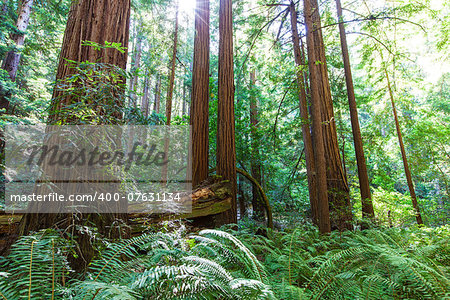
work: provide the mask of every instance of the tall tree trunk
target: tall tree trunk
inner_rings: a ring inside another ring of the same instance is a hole
[[[372,201],[368,175],[361,134],[360,129],[356,102],[353,84],[352,75],[347,44],[345,28],[343,22],[341,3],[340,0],[336,0],[337,11],[339,26],[342,55],[343,59],[348,99],[349,104],[352,130],[357,164],[362,206],[362,217],[372,219],[374,218],[374,210]]]
[[[143,38],[139,30],[138,28],[135,47],[135,51],[133,59],[131,71],[133,75],[133,76],[130,81],[130,103],[133,107],[137,107],[137,98],[136,94],[138,87],[138,82],[139,76],[138,71],[140,67],[140,63],[142,54],[142,42]],[[136,26],[140,26],[139,22]]]
[[[171,70],[168,89],[166,103],[166,125],[170,125],[171,121],[172,107],[172,102],[174,87],[175,72],[176,66],[177,47],[178,39],[178,2],[177,0],[176,7],[175,25],[174,34],[173,49],[171,63]]]
[[[186,72],[185,70],[184,75],[182,81],[182,116],[185,116],[186,114],[186,86],[185,82]]]
[[[314,21],[312,17],[313,9],[317,9],[317,5],[315,8],[311,7],[310,0],[304,0],[304,13],[307,32],[307,46],[308,62],[310,74],[311,108],[312,126],[314,153],[314,162],[316,175],[317,205],[318,205],[319,229],[321,233],[327,233],[331,231],[327,185],[327,166],[325,158],[325,149],[323,135],[322,116],[321,112],[322,106],[322,101],[320,93],[321,86],[320,71],[320,65],[315,62],[320,58],[316,57],[314,33],[318,25]]]
[[[82,62],[83,61],[98,62],[115,65],[123,69],[126,69],[127,57],[127,50],[123,54],[115,49],[103,49],[100,51],[88,46],[81,46],[82,41],[90,41],[102,44],[106,41],[118,43],[125,47],[128,45],[129,34],[130,4],[130,0],[106,0],[102,2],[91,0],[80,0],[73,3],[70,10],[67,24],[64,36],[56,78],[57,81],[65,78],[77,71],[68,64],[67,60]],[[57,111],[60,111],[62,107],[72,104],[76,99],[66,97],[61,89],[54,89],[52,99],[57,99],[52,104]],[[56,120],[50,119],[51,123]]]
[[[237,222],[236,185],[236,159],[235,136],[234,103],[234,84],[233,61],[233,40],[232,7],[232,0],[220,0],[219,15],[219,60],[218,83],[218,107],[217,130],[217,174],[221,175],[225,179],[230,180],[232,187],[232,196],[231,209],[221,214],[216,217],[216,225],[219,225]]]
[[[132,41],[129,43],[132,44],[132,49],[129,53],[131,58],[130,71],[132,73],[134,69],[135,65],[135,57],[137,45],[136,46],[138,34],[138,26],[137,26],[132,23],[130,23],[130,28],[132,28],[131,37]],[[134,81],[132,76],[128,82],[128,89],[130,98],[129,99],[129,103],[127,104],[131,105],[131,97]]]
[[[17,21],[16,25],[16,29],[22,33],[17,34],[13,34],[11,37],[14,42],[16,48],[22,47],[25,39],[24,31],[25,32],[28,26],[31,14],[32,4],[33,6],[33,0],[23,0],[21,4]],[[11,80],[11,81],[15,81],[20,62],[21,55],[19,51],[15,48],[7,53],[2,65],[2,69],[7,71]],[[0,91],[0,109],[5,109],[7,113],[9,109],[9,95],[4,92],[1,86],[2,91]],[[3,8],[7,8],[6,2]]]
[[[244,176],[241,174],[239,174],[238,177],[238,185],[237,189],[239,206],[239,219],[242,220],[245,216],[246,212],[245,195],[243,186]]]
[[[210,0],[196,0],[195,21],[194,55],[189,68],[192,72],[192,87],[190,90],[190,96],[191,102],[189,107],[190,123],[192,130],[191,138],[193,142],[191,143],[192,177],[192,185],[194,188],[208,177],[209,133],[209,78],[210,56]],[[215,216],[211,215],[196,220],[195,224],[206,227],[213,227],[215,222]]]
[[[209,74],[210,52],[210,34],[209,30],[210,22],[210,4],[209,0],[197,0],[197,4],[195,16],[195,28],[194,49],[192,81],[192,85],[190,117],[190,123],[192,127],[192,160],[192,185],[195,187],[208,177],[208,163],[209,121]]]
[[[305,85],[306,79],[303,72],[301,70],[305,64],[302,52],[300,48],[300,42],[297,25],[297,13],[295,9],[295,5],[293,1],[290,2],[290,14],[293,45],[295,61],[298,69],[297,74],[298,93],[299,97],[300,114],[302,119],[302,133],[305,152],[308,186],[312,218],[314,224],[318,225],[318,204],[316,182],[314,174],[315,174],[315,168],[313,147],[309,122],[307,101]]]
[[[64,36],[56,79],[60,80],[71,76],[77,71],[67,64],[67,60],[81,62],[85,61],[98,62],[115,65],[125,70],[127,59],[127,52],[122,53],[114,49],[104,49],[99,51],[87,46],[82,46],[82,41],[89,40],[103,45],[105,41],[118,43],[123,46],[128,45],[130,12],[130,0],[109,0],[101,2],[94,0],[80,0],[72,3]],[[19,234],[26,234],[30,231],[34,231],[56,225],[61,229],[76,224],[83,224],[88,220],[96,225],[101,233],[106,235],[110,234],[114,237],[118,237],[121,232],[116,232],[109,227],[118,220],[127,221],[127,213],[112,213],[108,214],[85,214],[80,220],[75,220],[71,214],[27,214],[22,218],[19,228]],[[76,261],[75,269],[82,269],[88,264],[94,253],[90,243],[89,238],[86,234],[79,234],[80,257]],[[59,111],[76,102],[78,98],[68,96],[62,91],[56,88],[53,90],[52,107]],[[58,113],[49,116],[49,123],[54,123],[59,120]],[[116,114],[117,118],[121,118],[121,112]],[[123,103],[116,103],[122,106]],[[81,256],[83,260],[79,261]]]
[[[178,7],[179,4],[177,0],[175,10],[176,10],[175,15],[175,23],[174,34],[172,55],[171,62],[169,79],[169,83],[167,92],[166,105],[166,125],[171,125],[172,109],[172,105],[174,88],[175,78],[176,62],[178,39],[178,12],[179,14]],[[164,152],[166,153],[166,157],[168,156],[168,152],[170,141],[170,134],[166,134],[170,131],[170,127],[166,132],[165,141]],[[164,186],[167,182],[167,164],[165,164],[162,169],[162,178],[161,180]]]
[[[325,49],[322,35],[318,1],[316,0],[306,0],[311,9],[308,14],[312,19],[313,30],[311,30],[314,38],[315,52],[315,60],[313,61],[318,71],[317,78],[319,86],[318,89],[321,107],[322,123],[322,130],[324,142],[326,163],[328,192],[330,209],[331,228],[341,230],[352,229],[352,215],[348,183],[343,169],[337,137],[336,125],[334,116],[332,99],[329,81],[325,53]]]
[[[402,157],[403,164],[407,181],[408,186],[412,200],[413,207],[415,211],[416,220],[419,225],[423,225],[423,222],[417,200],[411,174],[407,160],[407,158],[402,138],[401,130],[398,119],[397,112],[394,100],[393,92],[391,86],[389,76],[387,70],[384,70],[388,86],[388,89],[392,107],[393,111],[396,128],[398,138]]]
[[[250,74],[250,115],[251,137],[252,146],[251,157],[251,174],[254,179],[259,183],[261,183],[261,168],[259,160],[260,155],[259,150],[259,145],[257,132],[258,120],[257,103],[257,99],[255,94],[256,90],[256,73],[253,69]],[[254,218],[257,220],[262,220],[264,217],[264,207],[260,200],[258,188],[252,185],[252,203]]]
[[[150,74],[147,73],[147,74],[144,80],[144,84],[142,100],[141,110],[144,116],[147,118],[149,113],[149,88],[151,84],[150,79]]]
[[[158,74],[157,78],[155,90],[155,94],[154,109],[155,113],[159,114],[160,112],[160,108],[161,90],[161,76],[159,75]]]
[[[175,25],[174,32],[173,49],[171,63],[169,79],[169,83],[167,92],[166,105],[166,125],[171,125],[172,109],[172,104],[174,88],[175,79],[176,61],[177,50],[178,38],[178,6],[179,4],[177,0],[175,10],[176,10],[175,17]],[[164,151],[166,153],[166,157],[168,156],[168,152],[170,141],[170,134],[166,131]],[[162,169],[162,178],[161,180],[164,186],[167,182],[167,164],[165,164]]]

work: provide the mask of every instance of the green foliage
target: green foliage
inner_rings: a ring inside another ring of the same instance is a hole
[[[53,100],[55,106],[50,109],[49,116],[56,116],[58,123],[65,124],[113,124],[119,122],[124,111],[125,93],[124,81],[126,74],[121,68],[109,64],[85,62],[80,63],[69,61],[75,70],[74,74],[64,79],[57,83],[57,90],[61,92],[61,99],[64,99],[62,108],[56,107],[60,102],[58,98]],[[68,98],[72,102],[66,103]]]
[[[450,230],[448,226],[434,229],[413,227],[408,229],[400,229],[396,228],[386,229],[381,228],[357,232],[333,233],[328,236],[320,236],[318,231],[307,226],[303,226],[290,233],[269,233],[268,238],[253,235],[246,233],[235,233],[257,256],[262,256],[265,267],[270,275],[268,279],[278,297],[282,299],[444,299],[449,296],[450,247],[448,241]]]
[[[252,162],[252,129],[260,152],[257,158],[262,164],[262,185],[270,199],[277,220],[288,232],[268,232],[268,237],[254,236],[258,225],[245,215],[238,226],[255,230],[225,231],[206,230],[191,236],[183,232],[147,234],[131,239],[107,244],[91,264],[87,274],[73,275],[65,259],[71,248],[54,232],[47,231],[20,238],[9,256],[1,259],[0,290],[6,299],[50,299],[53,290],[56,298],[71,299],[256,299],[260,298],[301,299],[449,299],[449,227],[411,227],[415,221],[402,164],[386,87],[384,68],[390,72],[406,149],[423,218],[428,226],[446,225],[449,214],[450,76],[432,79],[443,70],[429,69],[439,65],[445,67],[449,36],[449,3],[436,1],[343,1],[358,111],[376,215],[375,225],[402,227],[388,229],[382,228],[322,236],[311,225],[295,226],[310,215],[301,129],[302,121],[299,115],[296,72],[307,68],[296,68],[292,51],[289,19],[285,12],[287,1],[257,1],[243,0],[233,3],[237,166],[250,171]],[[73,100],[60,111],[50,106],[60,47],[70,1],[36,0],[24,45],[20,50],[11,43],[10,34],[14,33],[19,1],[7,1],[7,12],[0,16],[0,58],[13,49],[21,52],[22,58],[16,82],[11,82],[6,72],[0,69],[1,92],[9,96],[13,110],[10,115],[0,114],[0,125],[7,123],[33,124],[46,121],[49,113],[61,115],[59,122],[75,122],[81,124],[163,124],[168,67],[171,54],[174,7],[169,0],[133,0],[129,46],[112,43],[99,44],[85,41],[84,45],[99,49],[112,48],[121,52],[128,48],[129,61],[136,62],[136,39],[142,39],[141,65],[128,66],[129,72],[110,65],[93,62],[69,62],[75,70],[74,75],[57,83],[57,88]],[[357,173],[344,79],[334,3],[325,1],[320,7],[328,68],[341,157],[345,162],[354,214],[359,217],[361,210]],[[172,124],[189,124],[187,113],[180,117],[182,100],[189,106],[194,29],[192,17],[181,12]],[[218,2],[211,2],[211,47],[209,129],[210,163],[215,164],[218,89],[217,76]],[[161,79],[161,113],[152,112],[146,117],[139,106],[144,84],[148,83],[150,104],[155,95],[157,79]],[[255,128],[250,125],[249,104],[256,99],[259,125]],[[251,188],[247,182],[241,182],[245,200],[251,197]],[[255,87],[250,82],[249,73],[255,69],[257,78]],[[300,25],[302,21],[301,2],[296,2]],[[130,90],[128,83],[136,78],[136,85]],[[304,37],[305,27],[299,26],[300,35]]]
[[[136,107],[125,104],[131,102],[127,92],[126,79],[131,80],[135,74],[127,72],[121,68],[114,65],[96,62],[81,62],[66,60],[69,67],[74,69],[73,74],[59,81],[55,88],[60,94],[59,98],[53,99],[53,105],[49,111],[49,116],[55,116],[56,124],[65,124],[69,123],[78,124],[132,124],[147,125],[164,124],[164,115],[153,113],[149,116],[145,117],[142,111]],[[107,42],[103,45],[85,40],[82,45],[91,47],[99,51],[105,49],[113,49],[123,53],[126,49],[119,44]],[[58,104],[63,103],[61,107]]]
[[[49,299],[62,288],[61,283],[68,274],[70,269],[66,259],[66,255],[71,246],[55,232],[50,230],[45,230],[35,234],[21,237],[12,247],[10,252],[7,258],[1,258],[0,265],[0,295],[5,299]]]
[[[448,76],[432,78],[443,73],[429,66],[441,65],[444,70],[448,36],[448,3],[405,1],[384,3],[342,0],[362,136],[371,187],[383,203],[378,207],[395,206],[395,193],[408,194],[391,111],[387,96],[383,66],[392,74],[392,81],[407,153],[417,194],[428,225],[444,225],[449,212],[449,133]],[[54,111],[50,106],[62,37],[71,0],[49,1],[35,0],[23,48],[15,49],[10,36],[15,30],[19,1],[6,1],[6,13],[0,15],[0,58],[12,49],[21,51],[22,57],[16,82],[11,82],[4,70],[0,75],[1,92],[9,95],[12,111],[10,115],[0,114],[0,125],[7,123],[33,124],[47,121],[49,112],[65,115],[63,119],[85,124],[107,123],[150,124],[164,124],[169,65],[172,48],[172,34],[175,12],[173,0],[133,0],[128,46],[107,42],[103,44],[84,40],[83,45],[99,49],[112,48],[118,51],[128,50],[128,72],[93,62],[72,62],[76,74],[57,85],[66,95],[77,99],[60,111]],[[310,216],[306,170],[301,132],[302,121],[299,114],[296,71],[308,69],[295,67],[292,46],[289,17],[286,13],[287,1],[276,2],[283,5],[266,5],[274,1],[243,0],[234,3],[233,17],[234,25],[235,103],[237,167],[251,171],[253,143],[252,129],[260,152],[257,158],[262,166],[262,185],[271,203],[275,216],[299,219]],[[345,163],[354,212],[360,213],[357,169],[346,94],[335,6],[333,1],[321,4],[320,12],[341,157]],[[187,109],[190,105],[191,73],[194,33],[194,12],[181,9],[180,14],[172,124],[189,124]],[[210,66],[209,161],[212,168],[215,164],[218,90],[217,79],[218,2],[211,4],[211,53]],[[250,126],[249,105],[253,98],[257,101],[259,122],[257,128]],[[145,117],[141,110],[144,87],[148,87],[149,117]],[[300,36],[305,35],[301,2],[296,2]],[[160,113],[154,112],[154,101],[160,81]],[[251,185],[242,180],[243,194],[246,199],[251,198]],[[142,42],[140,65],[136,66],[138,38]],[[251,86],[249,73],[256,70],[256,86]],[[408,224],[410,213],[402,209],[406,213],[404,222]]]
[[[61,275],[68,273],[68,267],[64,262],[64,248],[60,238],[54,235],[40,233],[21,238],[14,246],[10,255],[2,260],[0,271],[0,293],[7,299],[48,299],[53,292],[57,299],[219,299],[273,299],[274,296],[270,288],[263,280],[267,277],[263,267],[252,253],[237,239],[227,232],[214,230],[205,230],[196,235],[186,237],[183,232],[149,234],[109,244],[90,265],[88,272],[83,278],[73,278],[65,283]],[[10,285],[12,279],[14,285]]]
[[[114,49],[120,52],[121,53],[125,53],[126,51],[126,47],[124,47],[119,43],[117,43],[105,41],[104,45],[99,44],[91,41],[82,41],[81,45],[84,46],[94,47],[93,48],[93,49],[99,51],[103,49]]]
[[[450,264],[450,228],[446,226],[437,228],[418,227],[404,228],[380,228],[356,232],[335,233],[321,236],[315,227],[303,225],[290,232],[267,232],[267,237],[256,235],[247,230],[234,231],[204,230],[194,235],[186,235],[183,227],[171,232],[148,233],[132,238],[112,243],[105,241],[106,245],[90,265],[87,273],[83,276],[73,276],[65,258],[71,247],[54,232],[46,230],[20,238],[13,247],[9,256],[0,260],[0,294],[6,299],[49,299],[53,293],[55,299],[383,299],[445,299],[450,296],[449,286]]]
[[[20,1],[1,1],[1,8],[7,10],[0,13],[0,58],[3,59],[8,51],[14,50],[21,54],[21,59],[16,81],[12,83],[8,76],[2,72],[0,76],[0,93],[9,95],[11,114],[7,116],[0,113],[0,124],[6,123],[27,124],[45,121],[47,116],[46,110],[49,104],[53,87],[50,83],[54,81],[59,51],[70,1],[66,0],[58,1],[46,1],[36,0],[34,2],[29,25],[25,34],[25,43],[23,47],[17,48],[11,38],[17,31],[16,26],[18,6],[22,5]]]

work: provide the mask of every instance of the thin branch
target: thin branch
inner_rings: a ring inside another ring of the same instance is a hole
[[[251,52],[255,44],[257,39],[264,29],[265,27],[269,26],[280,16],[286,11],[284,9],[283,11],[279,13],[279,14],[269,21],[262,27],[258,30],[258,31],[254,36],[254,38],[251,44],[250,48],[245,56],[243,61],[239,69],[238,75],[237,76],[236,91],[238,91],[240,86],[240,79],[242,74],[243,68],[244,67]]]
[[[281,3],[277,4],[267,4],[264,6],[271,7],[286,6],[290,6],[288,4],[284,4]]]
[[[281,21],[279,29],[275,40],[273,44],[274,46],[280,37],[281,33],[281,32],[283,28],[284,23],[286,20],[286,18],[289,12],[289,10],[286,10],[286,12],[282,18],[282,21]]]
[[[397,20],[413,24],[414,25],[419,27],[422,31],[427,32],[423,26],[419,24],[402,18],[386,16],[382,17],[375,16],[371,15],[371,16],[363,18],[356,19],[329,24],[322,26],[314,30],[322,29],[320,28],[325,28],[341,24],[365,21],[384,20],[388,19],[389,20]]]
[[[359,32],[355,32],[349,31],[351,32],[345,32],[348,34],[357,34],[367,36],[373,39],[383,46],[391,54],[395,56],[395,54],[391,51],[387,45],[382,42],[377,38],[372,35],[368,34],[369,33]]]
[[[294,82],[295,82],[295,80],[291,82],[291,83],[285,92],[282,98],[278,107],[275,121],[273,129],[274,143],[274,148],[276,148],[276,129],[279,115],[282,103],[283,103]]]
[[[286,188],[290,188],[290,186],[294,180],[295,174],[297,171],[305,150],[305,148],[303,148],[299,158],[292,172],[288,178],[287,180],[288,184],[284,186],[284,187],[281,193],[281,196],[283,196],[286,189]]]

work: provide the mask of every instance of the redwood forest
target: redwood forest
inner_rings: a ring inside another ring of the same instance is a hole
[[[450,299],[450,0],[0,0],[0,299]]]

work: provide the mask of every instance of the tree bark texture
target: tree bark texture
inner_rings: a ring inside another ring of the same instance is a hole
[[[342,9],[340,0],[336,0],[337,12],[338,17],[341,47],[343,59],[345,75],[351,122],[357,164],[362,206],[362,214],[363,218],[367,218],[374,219],[374,210],[372,201],[366,162],[364,154],[362,139],[360,129],[356,102],[354,90],[347,42],[345,28],[343,22]]]
[[[330,210],[331,228],[340,230],[353,229],[352,224],[352,216],[349,189],[343,168],[338,144],[336,127],[326,61],[324,44],[322,35],[318,1],[316,0],[307,0],[310,10],[306,10],[313,21],[310,28],[314,39],[315,60],[312,62],[318,71],[316,79],[318,85],[318,90],[321,108],[322,122],[322,129],[325,151],[328,191]]]
[[[138,106],[137,105],[137,98],[136,94],[138,87],[138,82],[139,76],[138,71],[140,67],[140,63],[142,54],[142,42],[143,38],[138,28],[137,33],[136,42],[135,46],[134,53],[131,70],[133,76],[130,81],[130,104],[134,107]],[[140,26],[139,22],[136,26]]]
[[[291,27],[293,43],[294,55],[297,68],[297,80],[300,111],[300,115],[302,119],[302,133],[305,152],[308,186],[311,210],[312,218],[314,224],[318,225],[318,207],[317,192],[315,174],[315,167],[313,147],[310,128],[310,123],[308,113],[306,90],[305,85],[306,79],[302,70],[305,65],[304,57],[300,47],[300,40],[297,25],[297,14],[294,2],[290,2],[290,11]]]
[[[178,40],[178,3],[177,1],[176,6],[175,27],[174,31],[173,50],[172,54],[169,80],[169,84],[167,93],[166,104],[166,125],[170,125],[171,121],[172,109],[172,101],[174,88],[174,84],[176,65],[177,48]]]
[[[70,9],[59,60],[56,78],[57,81],[61,80],[74,74],[76,71],[66,60],[81,62],[88,61],[114,65],[125,70],[127,61],[127,48],[123,53],[115,49],[106,49],[96,50],[92,47],[88,46],[82,46],[82,41],[89,41],[104,45],[105,41],[119,43],[123,47],[128,47],[130,15],[130,0],[118,0],[114,1],[110,0],[101,1],[89,0],[78,0],[73,3]],[[54,89],[52,98],[57,100],[52,103],[53,111],[59,111],[64,107],[77,101],[77,98],[67,97],[64,96],[64,92],[59,89]],[[123,106],[124,103],[117,103],[118,106]],[[117,113],[116,117],[120,118],[121,114]]]
[[[325,149],[323,135],[325,129],[322,125],[322,117],[321,113],[322,107],[322,99],[320,93],[321,86],[320,71],[320,66],[316,62],[318,58],[316,56],[317,54],[314,36],[315,27],[313,23],[312,13],[314,8],[311,5],[310,0],[304,0],[304,13],[307,32],[307,46],[308,62],[310,73],[311,106],[312,128],[316,179],[316,184],[318,204],[319,229],[321,233],[327,233],[331,231],[328,197],[327,182],[327,166],[325,158]]]
[[[73,74],[75,70],[67,65],[66,59],[81,62],[85,61],[94,62],[98,61],[116,66],[125,69],[127,60],[127,52],[122,53],[115,49],[94,50],[92,47],[82,46],[82,41],[92,41],[103,45],[105,41],[119,43],[124,46],[128,46],[129,31],[128,33],[130,14],[130,0],[103,1],[89,0],[80,0],[73,3],[70,10],[64,37],[57,74],[57,79],[62,79]],[[76,224],[93,224],[98,228],[99,232],[111,237],[118,237],[122,234],[111,227],[113,223],[121,220],[126,223],[127,213],[110,213],[108,214],[84,214],[76,217],[72,214],[26,214],[19,227],[19,234],[27,234],[28,232],[50,227],[67,228]],[[86,234],[78,234],[80,251],[78,259],[74,259],[75,263],[74,267],[79,270],[86,267],[95,253]],[[53,93],[53,106],[59,108],[74,102],[78,99],[63,95],[56,87]],[[59,116],[55,115],[49,118],[50,124]]]
[[[161,92],[161,77],[162,76],[158,75],[156,83],[155,92],[155,96],[154,109],[155,113],[160,113]]]
[[[217,216],[216,221],[217,226],[225,224],[237,222],[236,187],[236,159],[235,136],[234,101],[234,83],[233,60],[233,39],[232,16],[232,0],[220,0],[219,15],[219,59],[218,82],[218,108],[217,131],[217,173],[225,179],[230,181],[232,185],[232,208],[228,211]]]
[[[197,0],[197,4],[195,18],[195,29],[194,48],[193,67],[190,117],[190,121],[192,128],[192,144],[192,182],[193,188],[208,177],[208,163],[209,141],[209,74],[210,52],[210,35],[209,31],[210,23],[210,4],[209,0]]]

